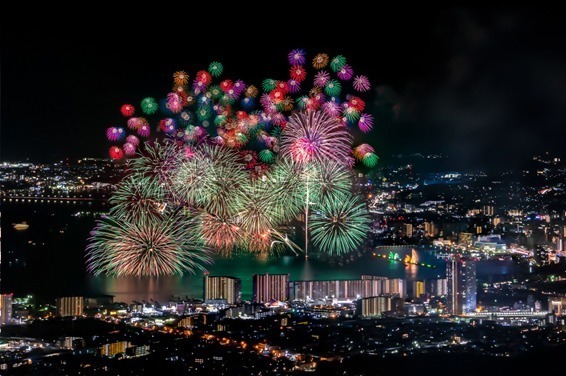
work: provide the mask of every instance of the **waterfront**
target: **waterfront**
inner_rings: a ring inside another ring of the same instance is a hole
[[[115,296],[115,301],[130,302],[134,300],[149,300],[164,301],[173,296],[195,298],[202,298],[203,271],[179,276],[153,278],[93,276],[86,271],[84,252],[89,234],[94,224],[93,213],[105,211],[105,205],[85,202],[76,204],[54,203],[23,203],[3,204],[2,212],[2,291],[18,294],[32,293],[46,299],[67,295],[89,295],[106,294]],[[252,274],[271,273],[289,273],[292,280],[357,279],[363,274],[367,274],[406,279],[441,278],[445,276],[444,261],[435,257],[432,251],[425,249],[416,249],[420,261],[434,266],[430,268],[390,261],[378,256],[393,251],[403,258],[412,253],[411,247],[378,248],[376,257],[371,254],[355,254],[351,261],[339,263],[331,263],[313,258],[306,260],[301,256],[285,255],[264,259],[251,255],[242,255],[229,258],[215,257],[214,263],[207,267],[209,275],[229,275],[242,279],[242,294],[244,299],[251,299]],[[493,278],[519,271],[519,267],[510,260],[500,261],[479,261],[478,266],[478,278],[489,276]],[[11,224],[23,222],[29,223],[29,229],[22,231],[15,230]]]

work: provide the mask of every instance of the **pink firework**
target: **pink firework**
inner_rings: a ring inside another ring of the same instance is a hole
[[[272,123],[278,126],[285,126],[287,122],[286,117],[285,115],[279,112],[276,113],[272,115]]]
[[[134,135],[130,135],[126,137],[126,142],[131,144],[135,147],[139,146],[139,139]]]
[[[128,142],[127,142],[123,145],[123,149],[126,156],[130,156],[134,155],[136,150],[136,146]]]
[[[121,108],[121,112],[123,116],[128,117],[132,116],[133,115],[135,111],[135,107],[133,105],[129,104],[124,104]]]
[[[324,71],[320,71],[315,75],[314,80],[314,84],[316,87],[323,88],[328,83],[330,79],[330,75],[328,72]]]
[[[111,127],[107,129],[106,135],[108,140],[113,142],[121,140],[124,136],[125,134],[123,128],[115,127]]]
[[[167,104],[170,111],[174,113],[178,113],[182,110],[183,106],[183,101],[181,97],[178,94],[174,93],[169,93],[167,96]]]
[[[301,90],[300,83],[295,80],[291,79],[287,82],[287,84],[289,89],[289,93],[290,93],[294,94],[299,92]]]
[[[297,65],[302,66],[305,62],[306,61],[305,56],[305,52],[301,49],[293,49],[288,55],[289,64],[293,66]]]
[[[324,112],[330,116],[335,117],[339,116],[341,112],[341,108],[340,105],[333,101],[327,101],[329,102],[325,102],[322,106]]]
[[[342,80],[349,80],[351,79],[353,75],[353,71],[352,67],[347,64],[344,64],[337,72],[337,76]]]
[[[150,133],[150,128],[148,124],[144,124],[140,126],[140,127],[137,131],[140,136],[145,138],[149,137]]]
[[[343,164],[350,158],[350,147],[352,140],[351,136],[335,117],[330,116],[324,112],[319,110],[316,111],[308,110],[303,112],[293,114],[289,119],[286,127],[281,136],[281,153],[290,157],[297,162],[302,163],[326,163],[332,161]]]
[[[190,159],[194,158],[195,152],[193,148],[189,146],[185,146],[184,148],[184,152],[185,158]]]
[[[358,128],[364,133],[370,132],[373,127],[373,117],[372,115],[364,113],[360,115],[360,118],[358,122]]]
[[[306,78],[307,73],[304,67],[303,66],[295,65],[290,70],[290,78],[300,83],[301,82]]]
[[[120,147],[116,146],[112,146],[109,150],[109,154],[111,158],[111,159],[116,160],[122,159],[124,155],[124,153],[122,149]]]
[[[133,130],[137,130],[141,126],[140,119],[141,118],[130,118],[129,120],[128,118],[127,124],[128,128],[132,129]]]
[[[365,92],[369,90],[371,88],[369,79],[365,76],[363,75],[359,75],[355,77],[353,82],[353,86],[355,90],[361,92]]]

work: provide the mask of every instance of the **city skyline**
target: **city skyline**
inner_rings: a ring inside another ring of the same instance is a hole
[[[194,72],[205,67],[211,60],[222,60],[229,74],[258,84],[269,70],[279,70],[288,50],[304,47],[311,55],[320,51],[345,54],[372,79],[379,93],[373,95],[372,111],[377,119],[373,142],[380,156],[410,152],[443,153],[450,155],[453,168],[485,168],[520,167],[517,160],[523,153],[544,150],[563,156],[558,135],[565,120],[560,108],[565,75],[562,55],[556,46],[563,37],[563,31],[550,15],[541,10],[520,8],[509,10],[494,9],[489,12],[457,7],[416,15],[400,14],[381,21],[370,33],[375,38],[364,46],[358,47],[339,36],[334,39],[286,39],[274,45],[209,45],[199,53],[192,48],[184,49],[173,40],[142,39],[118,29],[112,39],[89,36],[78,27],[73,34],[54,28],[35,33],[32,27],[16,31],[6,30],[2,42],[2,134],[0,156],[2,161],[28,158],[37,162],[80,157],[105,157],[108,145],[102,131],[120,120],[119,107],[124,102],[138,103],[148,93],[163,93],[172,73],[181,69]],[[49,94],[31,101],[26,94],[30,87],[48,88]],[[243,60],[239,51],[249,51],[250,61]],[[158,44],[160,53],[147,47]],[[377,59],[369,58],[371,52],[379,55]],[[137,51],[144,58],[134,60]],[[389,34],[397,25],[393,38]]]
[[[343,3],[336,18],[307,18],[294,7],[288,12],[254,20],[188,10],[184,18],[167,19],[167,28],[130,14],[119,27],[102,18],[91,24],[86,16],[59,23],[45,16],[40,22],[0,23],[0,123],[1,284],[0,289],[0,374],[136,374],[143,373],[241,375],[319,374],[323,375],[478,374],[522,373],[527,366],[551,363],[566,349],[566,155],[562,145],[566,95],[565,29],[558,13],[532,7],[492,8],[453,6],[444,8],[346,7]]]

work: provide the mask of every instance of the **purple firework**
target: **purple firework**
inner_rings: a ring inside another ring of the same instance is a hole
[[[359,119],[358,122],[358,126],[360,130],[364,133],[370,132],[373,127],[373,117],[372,115],[363,113],[364,114],[361,114]]]
[[[306,62],[305,54],[304,50],[300,49],[293,49],[288,55],[288,60],[290,64],[290,65],[294,66],[295,65],[302,65]]]
[[[353,71],[352,67],[347,64],[346,64],[343,66],[337,72],[337,76],[342,80],[349,80],[351,79],[353,75]]]

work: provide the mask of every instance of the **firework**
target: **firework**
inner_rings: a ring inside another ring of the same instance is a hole
[[[340,82],[334,79],[330,79],[327,83],[324,88],[326,94],[333,97],[336,96],[340,95],[341,91],[341,87],[342,87]]]
[[[361,114],[358,123],[358,128],[364,133],[368,133],[373,127],[373,116],[369,114]]]
[[[264,92],[270,92],[270,91],[275,89],[277,82],[276,80],[272,79],[264,79],[262,83],[262,88]]]
[[[288,55],[289,64],[293,66],[298,65],[302,66],[305,62],[306,61],[305,54],[304,50],[300,49],[293,49]]]
[[[139,145],[139,139],[134,135],[130,135],[126,137],[126,142],[132,144],[134,147],[138,147]]]
[[[294,94],[299,92],[301,89],[300,84],[298,81],[291,79],[287,82],[287,84],[289,89],[289,93],[290,93]]]
[[[334,118],[321,111],[315,111],[307,110],[306,112],[296,113],[291,116],[283,133],[281,139],[281,153],[289,156],[295,161],[302,164],[311,162],[324,163],[331,161],[342,163],[349,159],[350,151],[351,137],[346,129]]]
[[[310,221],[312,238],[313,244],[322,251],[332,255],[338,255],[351,252],[362,243],[366,235],[370,228],[369,224],[370,220],[364,204],[359,202],[357,196],[350,196],[345,199],[335,200],[327,200],[322,203],[311,216]]]
[[[205,242],[205,244],[221,254],[225,255],[230,254],[233,249],[240,243],[243,241],[245,235],[243,231],[233,218],[229,217],[222,217],[204,212],[200,217],[201,235]]]
[[[157,103],[154,98],[149,97],[142,99],[141,106],[142,110],[145,114],[150,115],[156,113],[159,108],[158,104]]]
[[[142,216],[132,221],[119,219],[109,216],[98,221],[87,247],[87,259],[88,269],[95,274],[105,274],[119,276],[155,276],[179,274],[186,272],[195,273],[196,270],[204,270],[206,264],[211,263],[208,250],[204,247],[198,235],[194,230],[194,223],[181,216],[169,216],[159,219],[152,217]]]
[[[329,61],[329,57],[327,54],[321,53],[322,54],[318,54],[314,57],[312,62],[315,69],[321,69],[327,66]]]
[[[123,139],[124,139],[125,133],[123,128],[115,127],[111,127],[107,129],[106,135],[109,141],[119,141]]]
[[[116,146],[112,146],[109,150],[109,154],[111,158],[111,159],[116,160],[122,159],[124,155],[124,153],[122,149],[120,147]]]
[[[315,87],[319,87],[322,88],[326,86],[330,79],[330,75],[327,71],[321,70],[315,75],[314,79],[314,83]]]
[[[132,156],[135,154],[136,150],[136,146],[135,146],[131,143],[127,142],[123,144],[123,149],[126,156]]]
[[[132,116],[134,114],[135,110],[134,106],[130,104],[124,104],[121,108],[121,112],[123,116],[128,117]]]
[[[150,177],[146,177],[139,173],[135,173],[128,176],[119,183],[116,189],[112,194],[109,201],[112,206],[110,210],[110,214],[117,219],[133,221],[143,216],[156,217],[161,217],[167,206],[166,192],[161,184]]]
[[[367,167],[372,168],[376,166],[379,160],[379,157],[373,153],[369,153],[365,154],[362,160],[363,164]]]
[[[352,78],[353,74],[353,70],[348,64],[344,64],[337,72],[337,76],[342,80],[349,80]]]
[[[245,91],[245,95],[246,97],[255,98],[258,94],[258,90],[256,86],[252,85],[250,85]]]
[[[347,197],[352,187],[352,174],[344,164],[333,162],[322,164],[316,164],[304,172],[309,175],[310,200],[315,203],[315,206],[326,200],[338,200]]]
[[[274,152],[268,149],[261,150],[258,156],[261,161],[265,163],[270,164],[274,162],[276,158],[276,156]]]
[[[341,55],[336,55],[330,62],[330,66],[332,70],[336,73],[340,71],[346,64],[346,59],[345,57]]]
[[[369,80],[366,76],[362,75],[360,75],[355,77],[353,82],[353,86],[355,90],[361,92],[365,92],[369,90],[371,88]]]
[[[302,85],[308,75],[304,50],[296,49],[287,55],[290,64],[288,80],[265,79],[261,84],[262,95],[254,85],[248,86],[242,80],[220,79],[224,68],[220,62],[212,62],[206,70],[199,70],[191,81],[187,72],[179,71],[173,74],[173,90],[158,100],[148,97],[141,101],[141,110],[148,118],[134,117],[134,107],[126,104],[120,109],[127,122],[127,130],[116,127],[107,129],[107,139],[121,144],[110,149],[110,155],[114,160],[128,156],[126,175],[110,199],[111,207],[108,221],[99,222],[99,228],[119,232],[121,227],[130,231],[153,231],[153,226],[169,219],[176,223],[191,224],[190,236],[224,255],[241,250],[268,253],[285,246],[294,251],[296,247],[283,230],[303,213],[306,255],[310,243],[327,252],[336,254],[347,252],[358,236],[355,232],[350,236],[332,228],[322,214],[330,213],[336,217],[340,202],[351,203],[352,168],[355,160],[370,168],[377,164],[378,159],[370,145],[363,144],[352,150],[352,127],[357,126],[362,133],[369,132],[373,126],[373,117],[365,111],[365,103],[361,98],[342,92],[349,88],[361,92],[371,89],[367,76],[355,76],[352,68],[340,54],[331,59],[325,54],[318,54],[312,61],[314,86]],[[164,251],[163,266],[152,260],[150,253],[141,250],[126,263],[120,264],[117,251],[126,245],[101,247],[99,238],[93,238],[89,250],[90,270],[116,274],[128,274],[133,268],[140,269],[140,275],[170,274],[185,270],[182,262],[174,265],[171,251]],[[150,129],[158,129],[149,142],[142,144],[136,136],[125,134],[130,130],[139,137],[150,138]],[[308,238],[310,227],[316,229],[317,240]],[[332,239],[322,240],[320,233],[331,233]],[[164,236],[174,237],[165,225]],[[351,87],[343,82],[352,79]],[[349,219],[337,220],[348,224]]]
[[[222,63],[218,62],[215,61],[210,64],[208,70],[210,74],[214,77],[219,77],[223,72],[224,68]]]
[[[175,85],[184,86],[188,84],[189,80],[189,75],[184,71],[178,71],[173,74],[173,76]]]
[[[291,68],[290,69],[290,78],[300,83],[301,82],[306,78],[307,73],[304,67],[302,66],[296,65]]]

